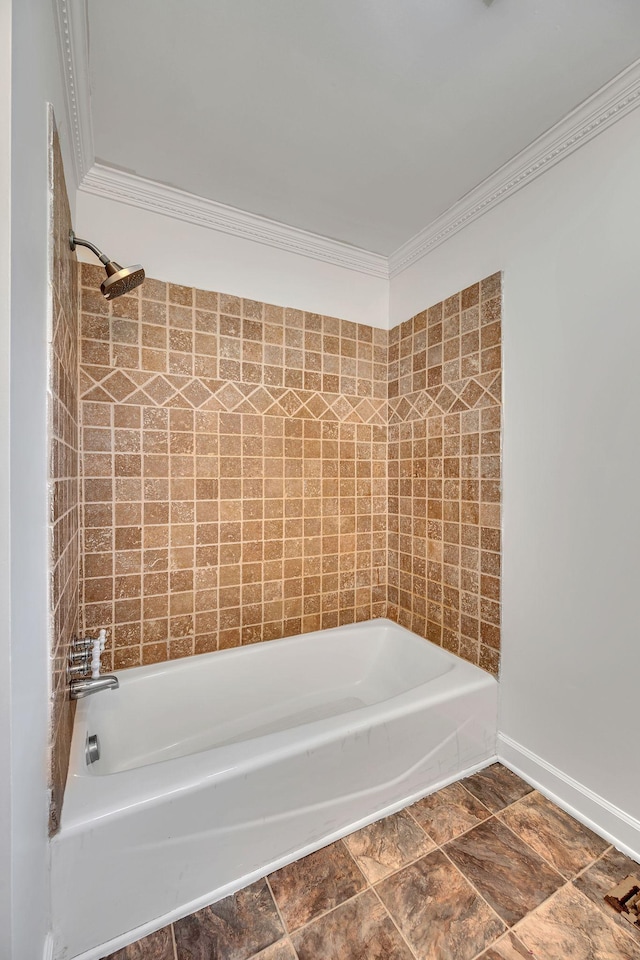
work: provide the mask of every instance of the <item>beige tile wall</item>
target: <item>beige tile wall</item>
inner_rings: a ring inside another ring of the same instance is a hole
[[[121,668],[288,635],[384,615],[386,608],[387,333],[366,326],[147,279],[138,293],[107,304],[98,292],[102,269],[84,265],[82,271],[81,389],[84,503],[83,594],[84,630],[108,625],[111,636],[106,665]]]
[[[52,280],[52,336],[50,351],[48,401],[50,544],[50,638],[52,690],[50,748],[50,832],[57,830],[67,771],[73,720],[73,706],[68,699],[66,669],[70,643],[78,630],[80,561],[79,518],[78,335],[78,275],[76,258],[69,248],[68,238],[71,224],[68,200],[58,137],[52,124],[52,140],[50,144],[50,179],[52,250],[51,272]]]
[[[98,292],[102,268],[82,266],[81,394],[84,502],[83,629],[111,628],[107,666],[122,668],[387,615],[489,670],[497,671],[499,643],[500,278],[495,275],[389,332],[345,321],[149,280],[135,294],[107,304]]]
[[[389,333],[389,407],[388,411],[389,473],[389,616],[410,629],[494,673],[498,672],[500,643],[501,369],[501,275],[495,274],[415,316]]]

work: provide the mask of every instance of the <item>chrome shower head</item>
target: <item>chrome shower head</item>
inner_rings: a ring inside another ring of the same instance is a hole
[[[145,272],[141,265],[135,265],[123,268],[113,260],[104,265],[108,275],[101,285],[101,291],[107,300],[112,300],[122,295],[126,294],[140,285],[145,280]]]
[[[74,250],[79,245],[89,248],[98,258],[105,268],[107,277],[101,285],[101,292],[107,300],[112,300],[129,292],[139,286],[145,279],[145,271],[140,264],[122,268],[117,262],[111,260],[90,242],[76,237],[73,231],[70,231],[69,240],[71,249]]]

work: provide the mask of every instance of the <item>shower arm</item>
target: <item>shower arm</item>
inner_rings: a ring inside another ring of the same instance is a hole
[[[75,250],[78,245],[86,247],[92,251],[104,266],[111,262],[109,257],[101,252],[95,245],[88,241],[76,237],[75,233],[72,229],[69,234],[69,241],[71,250]]]

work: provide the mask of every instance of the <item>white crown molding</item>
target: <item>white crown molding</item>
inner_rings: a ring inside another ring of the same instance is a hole
[[[388,279],[388,261],[386,257],[257,215],[125,172],[95,163],[85,176],[80,186],[81,191],[117,201],[234,236],[260,243],[383,279]]]
[[[87,9],[86,0],[54,0],[61,67],[63,71],[68,124],[72,143],[72,152],[77,185],[81,183],[83,178],[94,162],[94,154],[90,89]]]
[[[88,17],[86,0],[53,0],[57,16],[61,62],[64,73],[69,128],[72,138],[75,171],[80,190],[211,229],[383,279],[394,278],[455,234],[541,175],[640,105],[640,59],[630,66],[457,202],[442,215],[387,257],[377,254],[134,175],[95,163],[93,142],[89,72]]]
[[[640,104],[640,60],[638,60],[584,102],[451,207],[442,215],[391,254],[389,261],[389,275],[394,278],[456,233],[531,182],[627,114]]]

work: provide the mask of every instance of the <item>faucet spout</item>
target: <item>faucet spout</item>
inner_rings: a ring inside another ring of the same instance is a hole
[[[119,686],[119,681],[117,677],[112,675],[105,675],[94,679],[92,678],[72,680],[70,684],[70,698],[73,700],[81,699],[99,691],[109,689],[116,690]]]

